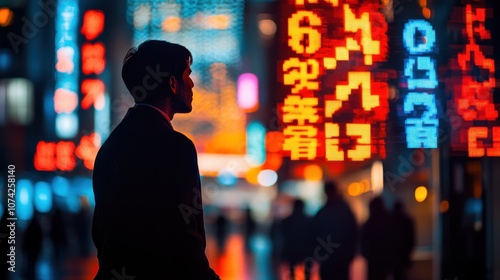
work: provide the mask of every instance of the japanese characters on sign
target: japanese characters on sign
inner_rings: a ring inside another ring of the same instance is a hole
[[[105,97],[105,83],[100,77],[106,66],[105,53],[106,49],[104,44],[98,40],[104,29],[104,13],[99,10],[88,10],[83,15],[81,32],[86,41],[81,45],[81,51],[78,50],[76,34],[76,27],[78,11],[78,2],[69,0],[66,4],[60,4],[58,9],[66,16],[61,15],[61,19],[56,21],[56,88],[54,94],[54,109],[56,113],[56,135],[61,138],[72,139],[78,136],[79,119],[78,108],[86,112],[93,107],[95,111],[103,110],[107,101]],[[101,143],[101,135],[97,132],[91,132],[87,135],[83,134],[77,145],[75,141],[59,141],[55,142],[41,141],[37,143],[34,159],[34,166],[37,171],[73,171],[77,165],[77,159],[80,159],[86,169],[92,170],[95,158]],[[80,87],[82,98],[77,95],[80,75],[78,60],[81,52],[81,66],[82,80]]]
[[[380,12],[380,1],[365,1],[317,0],[303,1],[297,0],[284,3],[282,23],[287,28],[282,40],[281,56],[279,63],[279,79],[282,84],[283,101],[279,106],[282,116],[284,141],[283,152],[293,160],[310,160],[322,158],[328,161],[362,161],[374,158],[386,158],[385,132],[388,109],[388,89],[386,72],[380,69],[380,64],[386,60],[388,49],[387,24],[384,16]]]
[[[491,31],[487,29],[486,21],[491,17],[492,10],[487,8],[484,1],[461,1],[464,6],[453,11],[451,18],[453,24],[460,26],[465,44],[458,45],[452,52],[450,62],[450,77],[447,82],[447,89],[451,96],[448,107],[453,109],[448,110],[451,123],[452,134],[451,145],[452,150],[458,152],[466,152],[469,157],[480,157],[485,156],[492,157],[500,156],[500,133],[499,104],[494,104],[493,93],[496,87],[495,72],[495,63],[493,56]]]

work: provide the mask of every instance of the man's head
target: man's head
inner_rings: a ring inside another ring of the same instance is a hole
[[[131,48],[127,53],[124,59],[122,71],[122,77],[128,89],[132,95],[136,103],[161,104],[167,102],[171,105],[172,113],[186,113],[191,111],[192,93],[193,83],[190,77],[191,70],[192,56],[188,49],[180,45],[158,40],[149,40],[142,43],[136,48]]]

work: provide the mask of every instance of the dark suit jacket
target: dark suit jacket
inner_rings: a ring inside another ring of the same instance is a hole
[[[182,134],[173,130],[166,119],[153,108],[145,106],[137,106],[129,109],[126,116],[110,135],[100,149],[96,158],[93,175],[93,187],[96,203],[93,222],[92,234],[99,262],[99,270],[95,279],[130,279],[135,276],[134,280],[149,279],[219,279],[210,267],[205,254],[205,237],[199,175],[196,150],[192,142]]]

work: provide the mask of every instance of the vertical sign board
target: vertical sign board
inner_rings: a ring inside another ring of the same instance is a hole
[[[58,4],[56,19],[55,44],[56,51],[54,105],[56,116],[56,138],[60,141],[47,141],[41,140],[37,144],[33,162],[36,170],[41,171],[74,171],[80,161],[86,170],[92,170],[97,152],[101,143],[101,135],[95,131],[94,125],[90,125],[79,115],[93,109],[97,120],[96,123],[103,123],[100,130],[106,132],[105,126],[109,126],[109,113],[104,112],[109,109],[109,99],[106,93],[105,80],[101,77],[106,69],[106,48],[101,37],[105,24],[105,16],[102,10],[87,10],[80,14],[78,1],[65,1]],[[78,42],[78,30],[83,36],[83,42]]]
[[[495,104],[493,94],[496,88],[495,69],[495,62],[493,56],[491,28],[493,24],[488,25],[489,21],[493,22],[492,15],[492,9],[486,8],[486,1],[463,0],[461,8],[455,8],[451,17],[451,24],[460,26],[463,44],[454,46],[449,63],[450,77],[447,82],[447,89],[451,98],[448,105],[452,136],[451,147],[454,152],[462,153],[466,152],[469,157],[500,157],[500,120],[499,116],[500,104]]]
[[[438,116],[438,105],[436,94],[438,85],[437,72],[437,66],[435,57],[438,50],[437,45],[437,39],[435,30],[429,21],[422,19],[412,19],[407,21],[403,29],[403,43],[406,55],[404,62],[403,79],[403,110],[406,138],[406,143],[408,148],[437,148],[439,123]]]
[[[289,156],[291,160],[306,160],[323,159],[327,161],[361,161],[386,157],[385,136],[386,122],[388,111],[388,94],[387,73],[379,67],[387,58],[388,49],[387,22],[380,10],[381,6],[380,1],[304,0],[283,1],[281,24],[283,29],[278,67],[278,78],[281,84],[282,103],[278,106],[282,118],[284,139],[283,150],[285,156]]]

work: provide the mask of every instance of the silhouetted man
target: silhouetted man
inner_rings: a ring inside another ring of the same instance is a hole
[[[320,275],[322,280],[338,279],[345,280],[349,280],[349,269],[356,252],[358,227],[354,215],[338,190],[336,183],[332,181],[327,181],[324,185],[324,191],[327,197],[327,202],[318,212],[314,218],[314,237],[318,246],[327,244],[329,248],[324,250],[325,252],[318,254],[316,249],[314,249],[315,255],[320,264]]]
[[[209,266],[205,251],[206,245],[197,156],[195,148],[191,140],[173,129],[171,121],[176,113],[188,113],[192,111],[193,83],[190,77],[192,58],[190,51],[183,46],[164,41],[150,40],[139,45],[137,49],[133,48],[126,55],[122,70],[122,77],[136,104],[127,113],[102,146],[96,158],[93,176],[93,186],[96,204],[94,214],[92,236],[98,252],[99,270],[95,279],[183,279],[220,279]]]

